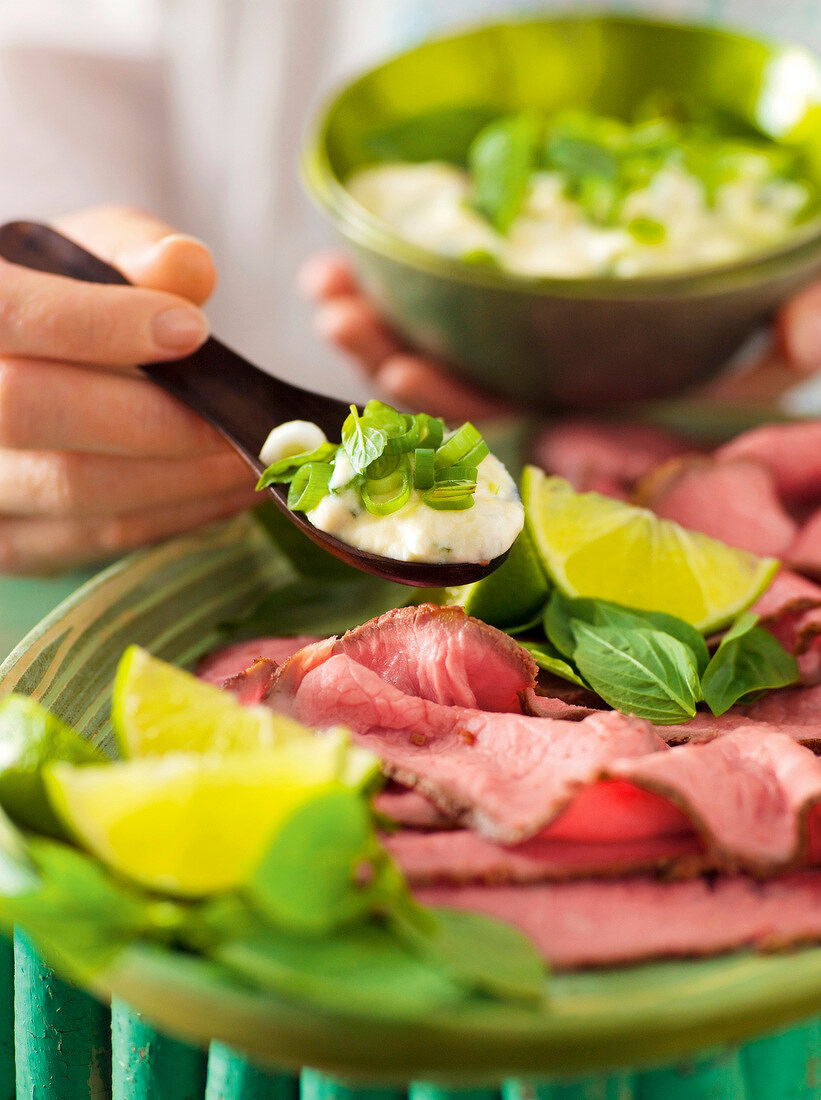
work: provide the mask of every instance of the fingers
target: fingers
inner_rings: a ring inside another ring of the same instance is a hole
[[[420,409],[451,421],[511,417],[514,411],[510,405],[461,382],[452,376],[444,373],[438,364],[421,356],[406,354],[396,354],[384,360],[372,376],[379,387],[394,403],[415,409]]]
[[[369,301],[358,292],[350,266],[344,258],[334,253],[313,255],[304,263],[298,277],[299,288],[310,299],[318,303],[315,319],[316,330],[322,339],[350,355],[358,366],[393,403],[427,411],[450,420],[513,416],[510,405],[454,378],[432,359],[407,352],[401,340],[386,325]]]
[[[202,457],[168,459],[111,457],[70,451],[0,451],[0,514],[53,516],[57,517],[114,515],[122,511],[158,507],[178,502],[184,504],[205,494],[213,495],[252,488],[255,478],[249,467],[233,452]]]
[[[228,452],[228,445],[216,430],[169,395],[144,378],[51,361],[0,358],[0,449],[65,450],[138,457],[179,457]]]
[[[81,211],[56,219],[54,226],[90,251],[113,264],[134,284],[178,295],[198,305],[206,301],[213,291],[216,280],[216,269],[209,249],[196,238],[180,233],[162,220],[132,207],[110,205]]]
[[[120,366],[167,359],[192,353],[208,335],[207,321],[202,313],[183,298],[150,289],[90,284],[38,272],[0,261],[0,354]]]
[[[41,575],[102,560],[132,549],[161,540],[227,517],[259,503],[259,495],[248,489],[239,489],[224,494],[210,495],[185,502],[110,516],[56,518],[0,517],[0,572],[22,575]]]
[[[367,373],[372,373],[385,358],[401,350],[401,342],[385,325],[372,305],[360,295],[350,294],[333,298],[320,305],[315,316],[315,327],[321,338],[352,356]]]
[[[783,308],[777,323],[777,329],[783,354],[788,364],[801,373],[811,373],[821,368],[821,283],[816,283],[798,294]]]
[[[357,289],[355,279],[349,263],[343,255],[336,253],[317,253],[307,258],[303,263],[297,275],[297,284],[300,291],[307,299],[318,302],[355,293]]]

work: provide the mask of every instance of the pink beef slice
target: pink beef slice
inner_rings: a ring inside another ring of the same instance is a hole
[[[743,708],[747,716],[755,721],[766,722],[773,726],[798,726],[817,727],[817,736],[821,738],[821,684],[809,687],[802,687],[782,689],[768,693],[755,702]]]
[[[376,795],[372,801],[376,810],[397,823],[415,829],[428,830],[452,828],[454,824],[447,815],[422,794],[412,789],[391,783]]]
[[[346,655],[359,664],[374,671],[384,680],[408,695],[451,706],[521,713],[520,693],[534,687],[538,669],[531,655],[506,634],[468,615],[460,608],[424,604],[390,611],[348,632],[335,643],[333,653]]]
[[[782,568],[776,574],[768,587],[750,609],[758,615],[763,625],[768,627],[787,616],[795,615],[821,607],[821,587],[810,580],[788,569]]]
[[[537,882],[594,876],[614,876],[648,870],[676,868],[694,874],[702,861],[703,849],[695,835],[594,843],[557,840],[541,835],[514,847],[506,847],[491,843],[468,830],[422,832],[406,830],[382,838],[383,844],[397,861],[412,886],[430,885],[438,883],[468,883]]]
[[[762,463],[772,472],[779,495],[785,503],[804,503],[821,500],[821,419],[797,423],[765,425],[746,432],[719,448],[715,453],[719,459],[752,459]]]
[[[664,518],[755,554],[781,556],[796,537],[799,528],[779,501],[772,472],[758,462],[742,459],[721,461],[705,456],[688,456],[670,461],[650,474],[638,487],[635,501]]]
[[[555,696],[539,694],[535,689],[528,689],[520,695],[522,709],[524,713],[535,716],[571,720],[579,720],[601,709],[577,704]]]
[[[526,885],[440,885],[416,888],[415,895],[422,904],[482,912],[518,927],[556,969],[613,965],[663,957],[701,957],[744,947],[768,950],[821,940],[821,872],[804,871],[786,874],[763,883],[745,876],[722,876],[714,880],[659,881],[649,876]]]
[[[785,559],[792,567],[800,572],[809,574],[815,577],[821,577],[821,509],[818,509],[804,522],[793,541],[787,549],[785,555]]]
[[[666,753],[629,760],[616,760],[609,765],[607,772],[662,795],[682,809],[702,835],[707,851],[718,865],[730,868],[739,867],[767,874],[799,862],[806,852],[806,818],[812,806],[821,800],[821,759],[783,733],[760,732],[754,728],[735,731],[709,743],[679,746]]]
[[[596,491],[612,496],[626,496],[636,481],[661,463],[692,448],[660,429],[635,425],[616,425],[580,420],[566,420],[543,431],[537,440],[534,449],[535,461],[546,470],[568,480],[577,491]]]
[[[264,657],[256,660],[245,669],[228,678],[221,683],[222,690],[230,692],[236,696],[239,702],[245,705],[253,705],[261,703],[268,695],[276,680],[277,666],[274,661]]]
[[[315,665],[297,681],[284,679],[270,702],[317,729],[341,723],[353,729],[356,741],[380,756],[386,774],[421,791],[448,814],[494,840],[512,844],[535,834],[564,808],[578,790],[587,785],[614,759],[668,750],[648,723],[609,711],[572,722],[446,706],[406,694],[341,653]]]
[[[319,639],[312,636],[297,636],[288,638],[272,637],[260,637],[219,649],[203,658],[198,665],[196,672],[201,679],[221,686],[230,678],[244,671],[259,658],[265,658],[279,665],[283,664],[288,658],[305,646]]]
[[[802,718],[786,707],[780,718],[775,707],[769,712],[757,710],[757,703],[747,707],[737,706],[716,718],[708,713],[699,712],[691,721],[680,724],[655,727],[659,735],[670,745],[703,743],[736,731],[755,733],[779,733],[787,735],[800,744],[816,749],[821,743],[821,726],[817,727],[810,721]],[[774,691],[763,699],[762,703],[780,696],[782,691]],[[767,713],[771,713],[772,721],[763,716]]]

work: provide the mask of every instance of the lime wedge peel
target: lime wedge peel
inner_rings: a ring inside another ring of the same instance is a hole
[[[761,558],[658,517],[652,512],[594,493],[576,493],[565,480],[547,475],[535,467],[526,467],[521,480],[528,532],[549,576],[565,595],[605,599],[638,609],[664,611],[687,621],[705,634],[721,629],[755,601],[768,586],[780,563],[775,558]]]
[[[112,722],[120,753],[125,759],[174,752],[227,752],[264,750],[313,732],[300,724],[263,706],[243,706],[231,695],[183,670],[154,657],[138,646],[131,646],[124,653],[119,663],[113,687]]]
[[[240,886],[259,861],[275,833],[298,807],[332,788],[342,787],[349,749],[348,735],[339,731],[291,742],[272,752],[220,754],[170,754],[102,765],[49,764],[44,770],[44,783],[54,812],[73,837],[117,873],[148,888],[192,898]]]

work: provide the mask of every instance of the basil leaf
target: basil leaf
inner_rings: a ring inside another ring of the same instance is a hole
[[[426,916],[432,918],[423,926],[416,922],[397,921],[397,931],[419,956],[468,990],[500,998],[537,1002],[543,1000],[545,989],[545,968],[541,957],[527,938],[512,926],[478,913],[447,909],[426,910]]]
[[[297,454],[278,460],[267,467],[260,477],[256,485],[257,491],[275,483],[287,483],[291,481],[296,473],[302,466],[315,462],[330,462],[338,449],[338,445],[326,441],[313,451]]]
[[[712,658],[702,679],[702,695],[715,716],[722,714],[738,701],[746,698],[748,694],[783,687],[798,681],[800,672],[796,661],[771,634],[756,625],[758,616],[745,611],[736,621],[724,637]]]
[[[485,106],[469,105],[441,108],[398,121],[365,136],[363,144],[367,152],[380,160],[409,162],[442,161],[462,166],[466,165],[468,148],[478,132],[498,115],[498,110]]]
[[[574,618],[571,625],[576,644],[574,658],[579,671],[597,693],[609,704],[618,710],[662,724],[681,722],[694,717],[699,696],[699,683],[695,657],[689,648],[670,635],[651,629],[628,631],[614,626],[592,626]]]
[[[253,985],[299,1001],[306,999],[333,1009],[365,1014],[383,1013],[418,1019],[420,1014],[464,1002],[465,994],[459,986],[400,942],[392,931],[375,922],[338,931],[321,939],[300,937],[259,922],[257,929],[239,938],[222,938],[208,951],[214,958]]]
[[[572,619],[583,621],[591,625],[621,628],[628,632],[650,628],[672,636],[692,651],[699,675],[703,674],[711,658],[704,638],[692,625],[676,617],[663,612],[634,609],[610,601],[588,598],[569,598],[555,590],[545,613],[543,623],[546,634],[557,648],[568,657],[573,657],[575,642],[570,625]]]
[[[585,688],[590,687],[579,675],[577,671],[568,661],[564,660],[558,650],[548,642],[519,641],[519,644],[531,654],[539,667],[575,684]]]
[[[245,887],[254,904],[275,924],[288,931],[321,935],[367,914],[378,897],[404,891],[402,880],[393,877],[388,856],[375,840],[369,807],[359,793],[336,788],[298,808],[277,833]]]
[[[538,118],[528,112],[498,119],[480,131],[469,148],[468,161],[471,178],[471,204],[501,233],[505,233],[521,209],[528,190],[531,174],[536,164],[541,125]]]
[[[365,417],[361,417],[353,404],[350,413],[343,424],[341,432],[342,445],[350,460],[355,473],[363,473],[371,462],[378,458],[384,452],[387,442],[387,435],[377,424]]]
[[[66,845],[31,837],[28,847],[40,880],[28,892],[0,898],[0,920],[9,927],[13,924],[21,925],[45,955],[50,964],[79,981],[110,964],[122,948],[139,938],[168,939],[169,929],[183,920],[184,908],[169,901],[157,901],[119,883],[107,874],[95,860]]]

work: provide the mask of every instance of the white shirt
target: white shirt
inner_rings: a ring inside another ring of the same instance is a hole
[[[324,95],[348,75],[429,34],[478,19],[563,6],[507,0],[227,0],[0,0],[0,218],[39,217],[105,201],[135,202],[209,242],[216,255],[221,281],[209,311],[215,333],[261,366],[315,388],[358,399],[364,394],[336,355],[320,345],[310,329],[310,308],[299,300],[292,284],[300,259],[333,237],[303,195],[296,172],[305,127]],[[821,14],[817,0],[621,0],[610,7],[736,25],[821,47]],[[573,10],[602,10],[601,0],[575,0]]]

